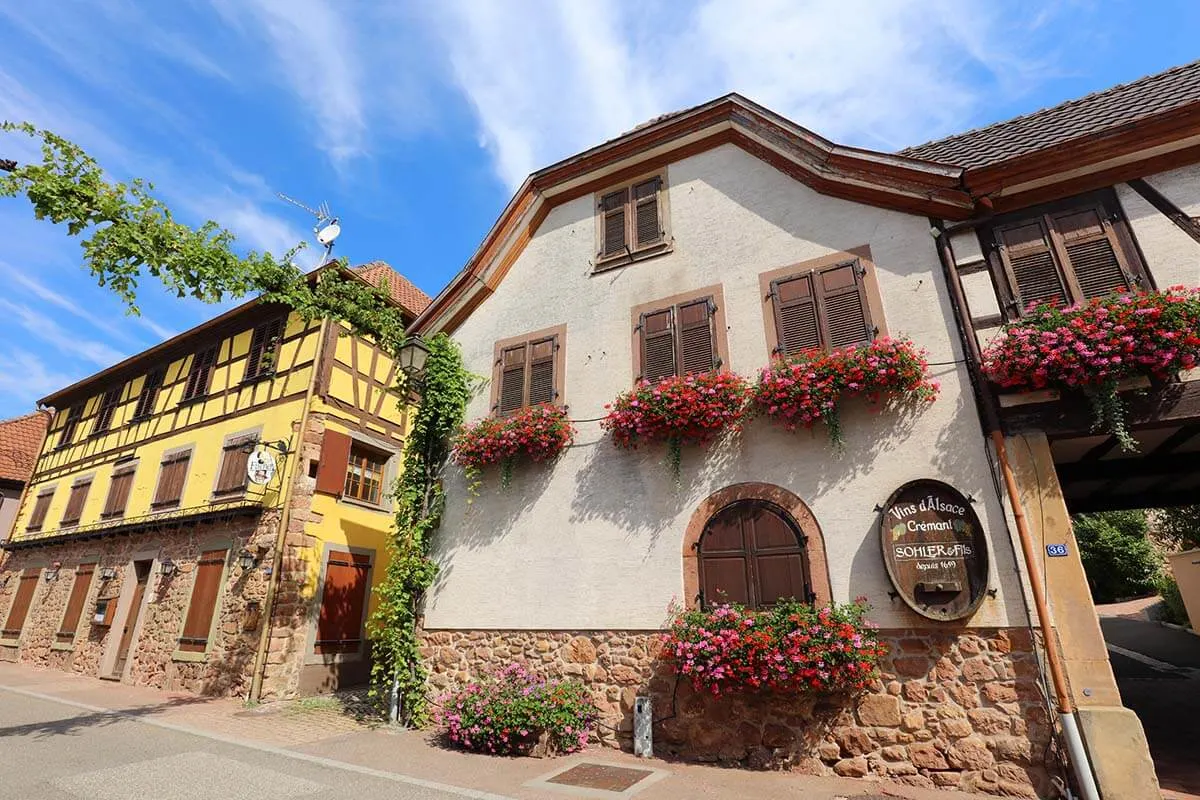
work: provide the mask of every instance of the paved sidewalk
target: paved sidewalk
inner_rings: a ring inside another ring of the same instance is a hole
[[[900,797],[915,800],[965,800],[976,796],[958,792],[941,792],[876,781],[762,772],[634,758],[627,754],[596,748],[572,756],[550,759],[488,757],[444,749],[434,744],[427,732],[396,730],[353,719],[328,700],[310,700],[248,708],[239,700],[204,698],[115,683],[22,665],[0,662],[0,690],[68,703],[91,712],[76,717],[78,727],[107,724],[132,718],[150,725],[196,734],[222,742],[367,775],[389,775],[398,780],[479,798],[529,800],[563,800],[570,797],[631,798],[638,800],[698,800],[709,798],[836,800],[842,798]],[[622,793],[560,788],[543,781],[552,774],[584,762],[654,771],[654,775]],[[56,729],[55,735],[73,735],[70,724]]]

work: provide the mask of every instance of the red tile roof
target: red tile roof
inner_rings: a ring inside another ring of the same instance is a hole
[[[38,411],[21,417],[0,421],[0,479],[27,482],[32,473],[43,443],[50,417],[48,411]]]
[[[373,285],[379,285],[383,281],[392,298],[413,317],[419,315],[431,302],[431,298],[418,288],[414,284],[383,261],[372,261],[354,268],[355,273]]]
[[[1039,111],[898,151],[900,155],[972,168],[984,167],[1070,140],[1135,123],[1140,119],[1175,109],[1200,101],[1200,60],[1100,91]]]

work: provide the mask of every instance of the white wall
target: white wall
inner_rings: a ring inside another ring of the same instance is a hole
[[[1180,284],[1192,287],[1200,285],[1200,244],[1191,238],[1126,184],[1116,185],[1117,195],[1157,286],[1161,289]],[[1200,217],[1200,164],[1181,168],[1144,177],[1147,182],[1191,217]]]
[[[1000,591],[970,620],[972,625],[1025,625],[1013,555],[984,453],[982,434],[964,369],[951,365],[932,368],[943,387],[939,400],[906,419],[856,408],[845,411],[846,452],[835,455],[824,432],[790,434],[762,419],[716,450],[684,449],[681,487],[676,490],[657,446],[633,453],[617,450],[594,422],[579,423],[576,443],[556,465],[520,467],[509,489],[500,489],[498,475],[487,474],[480,494],[469,505],[460,475],[450,477],[448,510],[436,543],[442,572],[428,603],[426,625],[431,628],[649,629],[661,626],[671,600],[682,600],[682,538],[693,511],[704,497],[733,482],[760,481],[784,486],[808,502],[824,532],[834,597],[840,601],[866,594],[875,607],[872,617],[883,626],[929,625],[887,594],[891,588],[881,559],[874,507],[906,480],[939,478],[980,499],[976,507],[992,544],[992,586]],[[888,329],[926,346],[934,363],[962,358],[927,220],[820,195],[730,144],[670,165],[668,177],[674,253],[603,274],[590,274],[594,247],[593,198],[586,197],[555,207],[495,293],[457,331],[470,370],[490,376],[495,340],[566,323],[566,395],[573,419],[595,418],[631,381],[631,307],[716,282],[723,285],[732,369],[749,377],[768,362],[758,273],[869,243],[877,267]],[[470,408],[470,419],[488,414],[486,391]]]

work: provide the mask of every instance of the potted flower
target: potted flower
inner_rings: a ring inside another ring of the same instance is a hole
[[[928,365],[925,351],[905,338],[894,339],[885,337],[863,344],[830,351],[814,349],[775,359],[770,366],[762,370],[752,393],[755,409],[792,430],[801,427],[810,428],[820,421],[826,426],[835,445],[841,447],[843,440],[839,411],[846,400],[859,395],[872,403],[907,401],[933,401],[938,393],[939,385],[928,377]]]
[[[1064,308],[1045,303],[1031,308],[1023,318],[1009,322],[983,352],[982,369],[989,379],[1001,388],[1029,391],[1047,388],[1082,391],[1092,405],[1097,426],[1115,435],[1124,450],[1135,449],[1136,444],[1125,426],[1125,408],[1117,393],[1120,382],[1133,378],[1168,380],[1176,373],[1200,364],[1200,291],[1179,286],[1163,291],[1114,294]]]
[[[668,462],[673,473],[678,476],[682,445],[686,443],[705,444],[724,431],[737,426],[743,418],[749,388],[747,380],[740,376],[724,370],[665,377],[657,381],[641,381],[606,407],[608,413],[601,423],[618,447],[633,449],[644,443],[665,442],[668,447]]]
[[[453,459],[471,476],[477,476],[482,469],[493,464],[500,464],[502,485],[507,486],[510,481],[514,464],[521,459],[538,462],[554,459],[572,443],[575,431],[564,408],[549,404],[543,404],[521,409],[508,417],[488,417],[463,427],[456,436],[453,447]]]
[[[806,693],[859,693],[878,677],[878,663],[887,650],[878,640],[875,627],[864,618],[869,607],[862,596],[851,603],[833,603],[818,608],[795,600],[781,601],[768,610],[752,611],[735,604],[720,604],[713,608],[676,612],[663,642],[663,655],[679,676],[688,679],[697,691],[718,695],[738,691],[766,691],[791,694]]]

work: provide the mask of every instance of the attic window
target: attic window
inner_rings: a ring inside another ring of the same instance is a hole
[[[668,217],[664,177],[661,173],[641,177],[630,183],[596,194],[597,210],[596,218],[597,244],[596,267],[600,269],[628,263],[641,257],[669,250]]]

